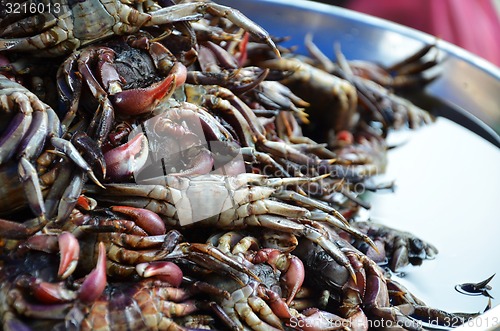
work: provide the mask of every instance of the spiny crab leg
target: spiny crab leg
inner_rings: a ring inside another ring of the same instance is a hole
[[[31,100],[27,99],[30,98],[21,92],[15,92],[9,95],[18,106],[20,110],[10,122],[8,126],[0,138],[0,164],[2,164],[9,160],[15,152],[29,128],[32,120],[32,110],[29,104]],[[2,100],[0,104],[0,109],[5,110],[10,110],[9,104],[5,101]],[[1,87],[8,88],[8,86],[4,87],[2,83]],[[0,78],[4,76],[0,76]]]
[[[106,165],[105,161],[104,156],[96,141],[89,137],[86,132],[81,131],[77,131],[71,138],[71,142],[90,166],[98,171],[98,175],[102,178],[106,178]]]
[[[39,217],[45,218],[45,207],[41,188],[39,184],[39,179],[35,168],[26,158],[22,157],[20,160],[18,167],[18,171],[20,179],[23,184],[25,192],[26,197],[29,205],[34,214]]]
[[[91,168],[76,149],[70,141],[60,138],[56,137],[52,137],[51,142],[54,147],[61,151],[66,155],[79,167],[86,172],[90,179],[98,186],[103,187],[103,186],[99,181]]]
[[[338,219],[332,217],[331,215],[315,211],[311,211],[310,219],[321,223],[322,222],[327,223],[334,227],[338,228],[345,231],[350,234],[351,234],[367,243],[377,252],[379,250],[377,246],[370,237],[362,232],[358,229],[349,225],[349,223],[346,224],[338,221]]]
[[[285,201],[290,200],[295,202],[305,207],[313,207],[330,214],[334,217],[341,221],[345,225],[349,225],[348,221],[347,221],[342,214],[332,207],[326,204],[319,201],[290,190],[281,190],[273,195]]]
[[[84,183],[84,173],[80,172],[75,174],[64,191],[58,206],[57,216],[55,222],[60,224],[66,221],[68,217],[71,213],[76,205],[82,191]]]
[[[150,13],[151,19],[144,25],[149,26],[182,21],[193,21],[199,19],[206,13],[219,17],[223,17],[226,18],[239,27],[247,31],[259,40],[265,43],[271,47],[275,54],[279,57],[280,55],[279,51],[269,35],[264,29],[249,19],[236,9],[214,3],[200,2],[189,2],[163,8],[157,11]]]
[[[258,281],[260,281],[259,277],[247,267],[239,261],[228,256],[212,245],[192,243],[194,244],[186,243],[180,243],[174,250],[174,251],[167,255],[167,259],[185,258],[192,261],[201,266],[209,269],[218,268],[222,268],[226,270],[230,268],[238,272],[248,275]],[[233,271],[229,271],[233,276],[240,277]]]

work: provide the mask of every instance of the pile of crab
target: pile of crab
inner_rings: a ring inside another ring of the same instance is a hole
[[[359,193],[387,188],[372,179],[385,168],[388,132],[403,127],[417,127],[432,120],[429,114],[396,94],[401,89],[422,87],[429,79],[422,73],[436,62],[423,60],[431,45],[388,69],[366,62],[348,61],[337,51],[335,63],[319,51],[308,36],[306,43],[310,56],[298,55],[238,11],[212,2],[134,1],[45,1],[42,13],[0,11],[0,256],[0,313],[3,330],[183,330],[187,329],[278,330],[366,330],[374,324],[386,329],[420,330],[422,318],[464,321],[464,317],[428,307],[390,277],[390,273],[410,263],[417,264],[438,253],[433,246],[405,232],[368,221],[355,220],[359,211],[370,207]],[[30,2],[10,2],[29,9]],[[13,8],[0,0],[0,8]]]

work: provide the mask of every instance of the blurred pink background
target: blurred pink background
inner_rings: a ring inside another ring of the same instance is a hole
[[[478,55],[500,67],[500,0],[329,0],[323,2],[340,5],[347,8],[389,20],[429,33]]]

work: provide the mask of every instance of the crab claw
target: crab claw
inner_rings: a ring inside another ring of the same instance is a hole
[[[150,235],[162,235],[166,233],[166,229],[165,224],[161,218],[155,213],[149,210],[140,208],[136,208],[127,206],[112,206],[111,209],[114,212],[122,213],[132,218],[137,225],[143,229]]]
[[[214,163],[213,157],[211,152],[206,149],[202,149],[198,154],[193,157],[192,162],[194,166],[188,169],[181,171],[177,173],[170,173],[169,176],[189,176],[204,175],[208,174],[212,170]]]
[[[61,257],[58,272],[58,277],[61,279],[65,279],[72,274],[76,267],[78,263],[80,249],[78,241],[74,235],[68,232],[64,232],[58,236],[58,240],[59,248]]]
[[[290,264],[286,273],[282,276],[282,280],[285,284],[288,292],[287,305],[291,305],[290,304],[301,287],[305,277],[305,273],[304,266],[302,262],[299,258],[293,256],[289,262]]]
[[[269,306],[273,312],[276,316],[283,319],[287,319],[291,318],[291,314],[288,306],[282,299],[279,294],[273,291],[262,286],[260,286],[257,290],[266,300]]]
[[[76,297],[76,293],[63,287],[63,283],[51,283],[41,281],[43,282],[36,282],[32,287],[32,291],[35,298],[40,301],[47,304],[51,304],[68,302],[73,301]]]
[[[141,263],[136,266],[136,270],[138,274],[142,277],[155,277],[170,284],[175,287],[179,287],[181,283],[183,278],[183,274],[181,269],[175,264],[171,262],[155,261],[156,262]]]
[[[149,150],[147,139],[141,132],[127,143],[110,150],[104,154],[107,170],[107,174],[112,181],[122,181],[127,179],[142,168],[147,162]]]
[[[176,63],[171,70],[168,76],[161,81],[144,88],[132,89],[118,92],[110,96],[110,98],[116,110],[123,115],[137,115],[150,112],[162,99],[169,96],[176,90],[174,89],[185,82],[187,69],[180,63]]]
[[[281,270],[283,274],[280,280],[284,283],[288,293],[287,306],[291,303],[304,281],[305,275],[305,271],[303,263],[298,257],[288,254],[284,254],[280,251],[276,249],[261,249],[254,258],[254,262],[259,263],[266,262],[274,268]]]
[[[97,201],[89,197],[82,195],[80,195],[77,200],[77,205],[78,207],[88,211],[93,210],[95,209],[97,205]]]
[[[85,279],[82,284],[79,290],[78,294],[78,298],[83,302],[92,302],[99,298],[103,292],[106,286],[107,281],[106,274],[106,249],[104,243],[100,241],[99,246],[99,251],[97,263],[96,268],[91,271]]]
[[[112,102],[115,110],[124,115],[135,115],[144,114],[150,112],[155,105],[169,93],[173,92],[175,86],[175,76],[167,76],[165,79],[146,88],[133,89],[122,91],[110,96]]]

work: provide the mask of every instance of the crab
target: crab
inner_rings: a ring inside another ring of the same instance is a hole
[[[236,25],[249,31],[253,36],[267,44],[277,53],[279,52],[267,32],[238,11],[232,8],[211,2],[189,2],[162,7],[157,1],[150,2],[136,1],[125,3],[118,1],[86,0],[75,3],[70,1],[47,1],[43,3],[48,10],[33,17],[18,17],[14,22],[5,19],[2,25],[3,31],[0,35],[0,50],[32,52],[39,56],[56,56],[70,53],[79,48],[99,41],[114,35],[127,35],[135,33],[140,29],[155,26],[159,26],[165,29],[167,34],[171,32],[172,24],[198,20],[207,14],[227,18]],[[38,23],[33,25],[26,24],[34,20]]]
[[[103,157],[98,152],[85,159],[75,145],[97,151],[97,147],[90,141],[84,139],[74,140],[68,139],[62,135],[59,119],[52,108],[38,99],[34,94],[21,85],[0,74],[0,109],[2,117],[6,119],[6,126],[1,134],[0,141],[0,176],[8,185],[3,185],[0,191],[0,214],[8,214],[28,206],[35,218],[28,221],[26,225],[2,219],[2,228],[1,233],[5,235],[16,233],[20,236],[26,236],[30,227],[35,231],[40,228],[51,218],[56,214],[58,220],[64,219],[71,211],[75,203],[75,198],[80,194],[87,175],[96,185],[101,185],[89,163],[100,164],[102,172]],[[73,165],[79,168],[73,173]],[[61,176],[57,177],[58,172]]]
[[[175,88],[183,84],[186,74],[186,68],[182,63],[178,62],[169,50],[159,43],[150,41],[148,36],[139,34],[116,39],[101,45],[92,45],[75,52],[65,60],[58,70],[58,90],[66,105],[67,111],[62,121],[62,125],[66,130],[72,124],[79,111],[86,108],[90,111],[92,120],[88,121],[90,136],[96,140],[101,147],[106,141],[117,116],[126,117],[135,116],[149,113],[159,103],[170,96]],[[83,88],[85,84],[96,103],[97,107],[91,102],[82,102],[88,98],[81,98],[87,90]]]

